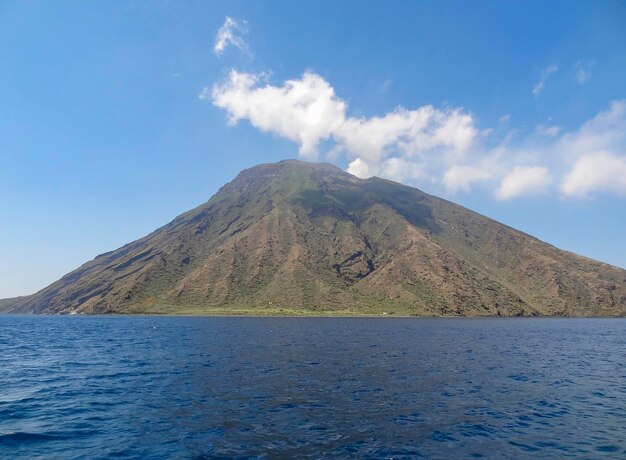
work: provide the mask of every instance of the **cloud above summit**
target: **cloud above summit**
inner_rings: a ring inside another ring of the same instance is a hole
[[[338,95],[328,81],[314,72],[306,72],[299,78],[287,80],[279,85],[271,84],[269,75],[241,72],[232,70],[223,81],[203,89],[199,97],[224,110],[230,126],[245,120],[259,130],[288,139],[297,145],[301,157],[314,161],[322,156],[331,161],[346,160],[348,172],[361,177],[379,176],[436,190],[449,194],[470,192],[477,186],[500,201],[550,193],[568,197],[588,197],[598,193],[626,194],[626,105],[626,100],[612,102],[608,108],[583,124],[578,130],[565,131],[560,126],[540,126],[522,135],[502,123],[480,130],[473,114],[464,108],[427,105],[411,109],[400,106],[386,113],[369,117],[351,115],[348,103]],[[545,69],[543,83],[555,69]]]
[[[305,73],[300,80],[288,80],[280,87],[263,84],[266,76],[238,72],[233,70],[229,75],[227,81],[220,85],[215,85],[211,91],[202,92],[208,100],[210,94],[213,104],[227,111],[229,123],[233,125],[245,118],[255,127],[263,131],[276,134],[297,143],[302,157],[315,158],[319,142],[329,137],[345,119],[346,104],[335,96],[333,88],[321,77],[312,73]]]
[[[438,109],[428,104],[413,110],[399,107],[381,116],[367,117],[353,117],[348,114],[348,104],[335,94],[333,87],[322,77],[312,72],[305,72],[300,79],[287,80],[280,87],[268,84],[266,75],[243,73],[232,70],[225,82],[213,86],[211,90],[205,88],[199,96],[203,99],[210,99],[214,105],[225,110],[231,125],[245,119],[258,129],[284,137],[298,144],[300,155],[305,158],[314,159],[318,158],[320,142],[332,141],[332,155],[344,155],[351,163],[351,171],[360,176],[379,175],[385,171],[391,172],[394,176],[417,177],[420,163],[426,164],[428,157],[435,155],[442,159],[462,158],[475,143],[478,135],[472,116],[460,108]]]

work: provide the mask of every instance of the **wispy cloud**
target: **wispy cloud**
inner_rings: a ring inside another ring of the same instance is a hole
[[[214,45],[214,53],[219,56],[222,55],[228,46],[233,46],[243,51],[248,51],[249,49],[247,44],[243,37],[248,32],[247,23],[246,21],[239,21],[227,16],[223,24],[218,31],[216,37]]]
[[[505,114],[498,118],[498,122],[502,124],[506,124],[506,123],[510,122],[511,118],[510,114]]]
[[[544,89],[547,82],[551,75],[558,71],[558,66],[552,64],[543,70],[539,82],[533,87],[532,91],[533,95],[538,96]]]
[[[588,62],[578,61],[574,66],[575,80],[578,85],[582,85],[586,83],[591,77],[591,68],[593,64],[592,62]]]
[[[382,93],[388,93],[393,84],[393,79],[391,78],[386,78],[379,86],[379,92]]]
[[[546,125],[541,124],[536,127],[536,130],[539,134],[554,137],[558,135],[561,130],[562,129],[558,126],[554,125],[550,126],[546,126]]]
[[[577,130],[565,133],[560,137],[555,147],[557,151],[569,159],[576,159],[585,154],[596,151],[609,151],[626,155],[626,99],[611,102],[607,110],[601,112],[586,122]]]

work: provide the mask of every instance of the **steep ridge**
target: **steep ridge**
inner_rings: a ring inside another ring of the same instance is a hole
[[[444,316],[607,316],[626,315],[626,271],[560,250],[523,233],[447,201],[406,186],[378,178],[361,180],[331,165],[288,160],[275,164],[260,165],[244,171],[218,191],[207,203],[180,216],[148,236],[92,260],[41,291],[6,304],[4,310],[12,312],[41,313],[295,313],[396,314]]]

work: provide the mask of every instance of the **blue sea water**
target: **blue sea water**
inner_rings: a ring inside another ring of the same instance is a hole
[[[56,317],[0,316],[0,458],[395,458],[626,458],[626,319],[448,319],[117,317]]]

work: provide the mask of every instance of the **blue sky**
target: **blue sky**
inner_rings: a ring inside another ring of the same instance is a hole
[[[158,1],[150,2],[0,1],[0,298],[32,293],[100,253],[109,251],[144,235],[205,200],[246,166],[289,158],[328,161],[360,175],[383,175],[449,199],[568,250],[626,268],[626,26],[626,3],[618,1],[596,2],[332,2],[192,2]]]

